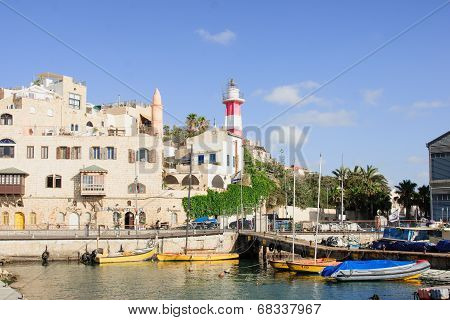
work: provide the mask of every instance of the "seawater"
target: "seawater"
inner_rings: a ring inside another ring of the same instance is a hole
[[[15,287],[24,295],[25,299],[297,299],[367,299],[376,294],[382,299],[413,299],[413,293],[424,284],[419,281],[337,282],[326,280],[318,275],[299,275],[288,272],[277,272],[260,261],[242,260],[238,261],[199,262],[188,263],[180,262],[146,262],[87,266],[74,262],[52,262],[47,266],[43,266],[38,263],[23,263],[7,265],[7,269],[18,277]]]

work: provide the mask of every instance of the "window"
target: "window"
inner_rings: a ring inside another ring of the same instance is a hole
[[[9,214],[8,212],[4,212],[2,215],[2,224],[5,225],[9,225]]]
[[[71,159],[81,159],[81,148],[80,146],[76,146],[71,148]]]
[[[214,163],[218,162],[216,160],[216,155],[215,153],[211,153],[209,156],[209,163]]]
[[[59,159],[70,159],[70,148],[66,146],[59,146],[61,147],[57,147],[56,152],[56,158]]]
[[[233,167],[235,167],[236,163],[236,158],[237,157],[233,156]]]
[[[106,147],[106,156],[108,160],[113,160],[117,159],[116,150],[116,148],[112,147]]]
[[[14,158],[14,147],[12,146],[0,146],[0,158]]]
[[[69,106],[75,109],[80,109],[80,106],[81,96],[77,94],[71,93],[69,93]]]
[[[230,166],[230,155],[227,155],[227,166]]]
[[[46,179],[46,187],[49,188],[61,188],[62,186],[62,179],[60,175],[48,175]]]
[[[36,213],[32,212],[30,214],[30,220],[29,218],[30,222],[28,222],[32,225],[36,225],[37,223]]]
[[[148,149],[142,148],[138,150],[138,160],[141,162],[150,162],[150,153]]]
[[[13,125],[13,116],[9,114],[2,114],[0,117],[0,125]]]
[[[70,127],[71,132],[77,132],[79,131],[79,127],[78,124],[71,124],[71,129]]]
[[[91,147],[90,152],[90,159],[94,159],[98,160],[101,159],[101,148],[99,147]]]
[[[200,165],[204,163],[204,155],[198,155],[198,165]]]
[[[7,174],[4,174],[0,175],[0,185],[17,185],[21,184],[21,176],[19,175]]]
[[[34,146],[27,146],[27,159],[34,159]]]
[[[133,183],[128,186],[128,193],[131,194],[136,194],[136,193],[140,194],[144,194],[146,192],[146,188],[144,184],[140,183],[137,183],[137,191],[136,188],[136,183]]]
[[[48,159],[48,146],[42,146],[41,149],[41,159]]]

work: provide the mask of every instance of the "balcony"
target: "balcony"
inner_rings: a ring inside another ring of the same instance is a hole
[[[23,184],[0,184],[0,195],[24,195],[25,193],[25,185]]]
[[[0,195],[25,195],[25,178],[28,174],[18,169],[10,167],[12,168],[0,169]]]
[[[86,168],[81,169],[80,172],[81,177],[80,192],[81,196],[106,196],[105,187],[105,176],[108,171],[97,166],[93,165]]]

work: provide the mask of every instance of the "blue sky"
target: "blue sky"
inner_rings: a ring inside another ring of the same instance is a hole
[[[103,1],[78,1],[76,7],[60,1],[43,1],[39,2],[0,0],[0,17],[3,33],[3,43],[1,51],[0,86],[27,85],[38,72],[48,71],[70,75],[88,82],[88,101],[95,103],[115,101],[119,93],[122,99],[141,99],[151,96],[155,86],[160,89],[166,111],[180,120],[192,111],[222,123],[224,115],[221,93],[229,77],[235,78],[247,100],[243,108],[244,125],[258,126],[268,121],[291,105],[297,99],[314,89],[445,2],[441,0],[417,1],[254,1],[135,1],[131,3]],[[340,165],[342,152],[347,166],[373,164],[394,184],[406,177],[423,184],[428,180],[426,142],[447,131],[450,114],[450,40],[450,5],[443,9],[317,93],[308,100],[271,122],[273,126],[302,128],[308,125],[311,129],[302,150],[309,167],[317,171],[319,152],[324,154],[326,172]],[[96,66],[88,62],[4,6],[3,1],[132,87],[132,91]],[[276,156],[282,145],[273,142],[271,149]],[[165,122],[176,125],[176,120],[166,115]]]

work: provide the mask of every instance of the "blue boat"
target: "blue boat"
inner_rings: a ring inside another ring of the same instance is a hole
[[[378,260],[377,260],[366,260],[362,261],[345,261],[336,266],[327,267],[322,271],[321,275],[325,277],[342,281],[358,281],[381,280],[407,280],[416,278],[426,271],[430,268],[429,262],[425,260],[411,261]]]

